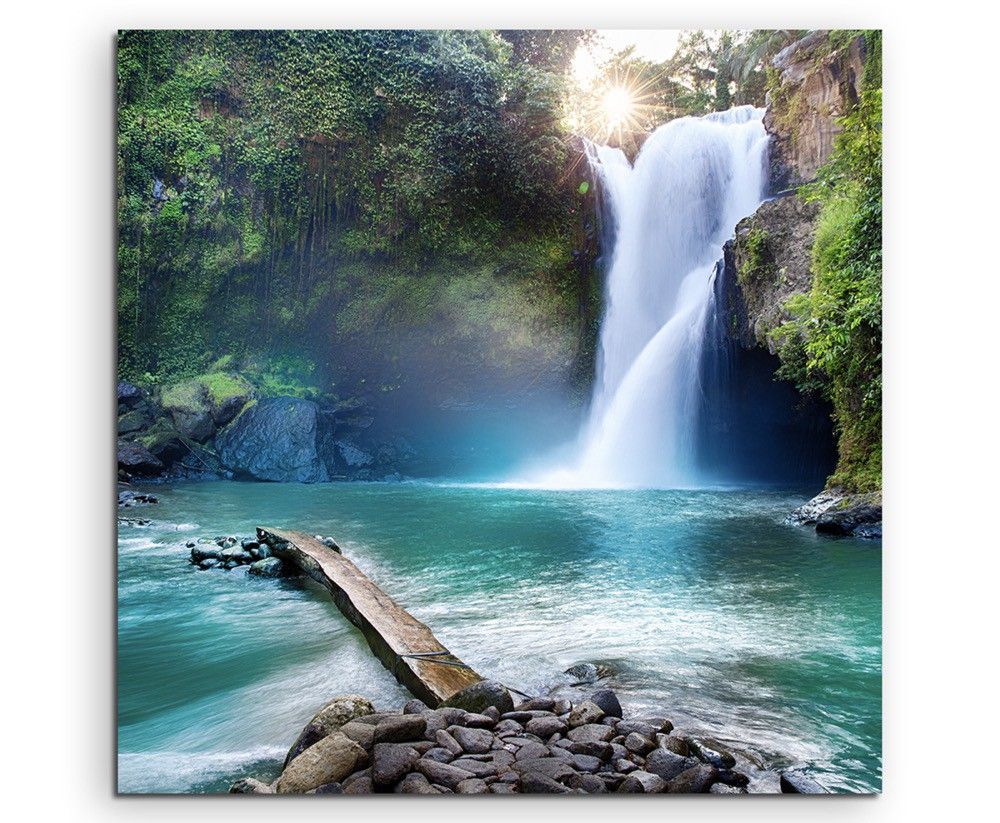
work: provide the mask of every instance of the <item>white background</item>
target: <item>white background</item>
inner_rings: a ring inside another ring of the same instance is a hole
[[[696,2],[682,6],[509,0],[478,8],[458,2],[304,3],[293,0],[43,3],[6,3],[4,17],[0,175],[3,367],[1,444],[4,527],[0,540],[4,646],[2,806],[11,819],[131,820],[337,819],[344,816],[498,820],[558,816],[582,821],[629,815],[709,820],[910,820],[932,815],[979,816],[993,806],[997,781],[997,515],[997,332],[1000,327],[997,252],[997,19],[984,2],[896,3],[853,2]],[[623,800],[401,801],[242,798],[114,799],[113,794],[114,733],[113,272],[113,46],[115,29],[150,27],[406,27],[410,26],[655,28],[876,27],[885,28],[885,289],[886,513],[884,555],[884,795],[880,798],[648,799],[626,809]]]

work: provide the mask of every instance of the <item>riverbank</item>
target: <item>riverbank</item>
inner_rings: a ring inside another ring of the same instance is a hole
[[[299,730],[332,695],[360,692],[381,708],[399,708],[409,698],[322,589],[303,578],[250,575],[248,563],[203,570],[191,562],[192,544],[211,550],[216,536],[252,538],[256,523],[307,526],[311,534],[333,535],[349,557],[473,669],[530,695],[557,694],[575,704],[590,695],[570,687],[581,679],[563,673],[579,663],[601,669],[601,686],[615,690],[628,718],[667,715],[677,728],[744,750],[768,770],[807,769],[831,792],[869,792],[880,787],[881,555],[879,540],[829,539],[783,521],[806,496],[802,490],[542,491],[409,482],[282,484],[230,481],[135,485],[130,491],[156,495],[158,503],[119,511],[128,520],[119,531],[119,787],[124,792],[226,792],[234,780],[280,762]]]
[[[802,770],[766,771],[739,750],[733,751],[714,739],[678,730],[666,716],[645,716],[626,719],[616,693],[600,688],[575,704],[564,698],[534,697],[516,705],[504,685],[484,680],[451,697],[441,708],[431,709],[418,699],[409,700],[397,711],[376,711],[372,703],[360,695],[337,696],[314,715],[291,746],[276,779],[267,782],[248,776],[230,786],[231,794],[362,794],[387,793],[433,795],[450,794],[715,794],[826,793],[825,789]]]

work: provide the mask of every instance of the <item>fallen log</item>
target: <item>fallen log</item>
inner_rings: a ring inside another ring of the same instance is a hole
[[[361,630],[374,654],[412,694],[434,708],[461,690],[482,680],[481,676],[448,651],[427,626],[412,616],[337,550],[302,532],[272,528],[257,527],[258,540],[267,544],[276,556],[295,565],[330,592],[335,603],[348,620]]]

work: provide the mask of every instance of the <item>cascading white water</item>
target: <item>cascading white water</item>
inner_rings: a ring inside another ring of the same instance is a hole
[[[677,487],[697,482],[694,445],[699,392],[699,372],[715,266],[738,221],[757,210],[763,195],[767,136],[762,124],[763,110],[745,106],[699,118],[680,118],[661,126],[648,137],[632,167],[620,149],[590,145],[590,159],[604,186],[617,228],[606,290],[607,305],[601,328],[599,358],[589,417],[581,433],[576,455],[569,465],[540,479],[542,485],[569,487]]]

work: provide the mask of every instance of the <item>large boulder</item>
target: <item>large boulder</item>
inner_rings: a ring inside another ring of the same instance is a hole
[[[337,697],[321,708],[304,728],[288,752],[285,762],[286,766],[304,751],[323,738],[355,719],[374,713],[374,708],[370,701],[362,696],[350,694]]]
[[[129,474],[144,475],[155,475],[164,470],[164,463],[139,443],[117,440],[117,467]]]
[[[303,793],[329,783],[339,782],[367,763],[368,755],[363,747],[339,732],[334,732],[320,740],[297,756],[286,766],[275,787],[278,794],[291,793]]]
[[[141,389],[130,383],[122,381],[117,384],[117,402],[121,413],[128,409],[133,408],[144,400],[144,393]]]
[[[330,479],[326,466],[319,453],[317,445],[320,427],[319,407],[314,402],[291,397],[280,397],[257,401],[243,410],[239,415],[216,439],[216,448],[222,463],[239,477],[278,482],[324,482]]]
[[[442,706],[459,708],[472,713],[481,713],[491,706],[495,707],[501,714],[513,711],[513,701],[509,692],[501,683],[495,681],[483,680],[463,689],[443,702]]]
[[[198,380],[192,379],[173,384],[163,389],[160,395],[160,404],[169,415],[177,431],[196,442],[206,442],[215,432],[215,426],[204,388]]]

